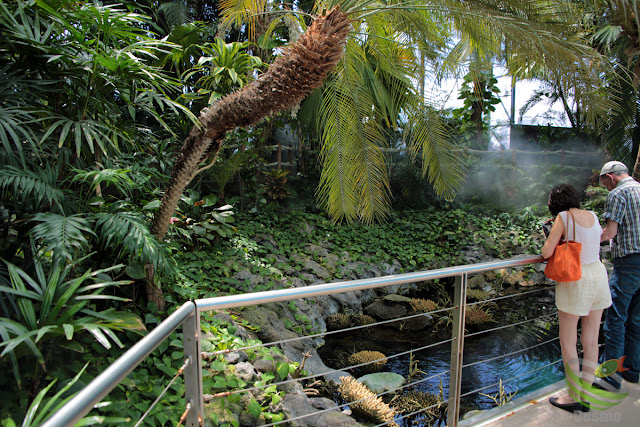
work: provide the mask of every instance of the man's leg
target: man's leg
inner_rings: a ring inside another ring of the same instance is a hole
[[[638,382],[640,378],[640,289],[634,295],[630,303],[628,311],[628,318],[626,324],[625,351],[626,356],[623,367],[629,369],[622,374],[626,381]]]
[[[610,282],[612,301],[612,306],[607,310],[604,328],[605,346],[601,362],[614,359],[619,360],[622,356],[626,356],[625,361],[629,358],[629,364],[638,363],[637,359],[640,354],[640,300],[636,299],[633,306],[632,301],[640,288],[640,254],[635,254],[620,258],[614,259],[614,267]],[[634,330],[631,334],[627,334],[625,324]],[[608,378],[619,385],[613,376]],[[629,315],[633,309],[633,316]],[[635,356],[636,361],[632,361]]]

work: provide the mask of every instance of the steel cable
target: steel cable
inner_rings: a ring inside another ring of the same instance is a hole
[[[133,427],[138,427],[142,422],[149,414],[153,408],[154,408],[177,378],[181,375],[186,367],[190,364],[190,360],[186,359],[181,367],[168,384],[143,415]]]

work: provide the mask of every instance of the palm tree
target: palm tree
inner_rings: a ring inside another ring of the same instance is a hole
[[[443,35],[456,34],[463,38],[443,61],[447,67],[466,55],[465,46],[472,46],[475,53],[491,55],[504,43],[513,55],[508,65],[516,68],[538,63],[558,74],[567,73],[582,84],[577,97],[593,97],[592,111],[601,104],[593,94],[600,82],[594,72],[601,62],[594,51],[572,39],[570,28],[575,12],[569,3],[498,1],[459,2],[453,0],[376,3],[351,0],[328,0],[315,3],[314,11],[319,15],[300,38],[287,47],[265,74],[239,91],[221,99],[202,111],[176,162],[171,181],[153,222],[152,231],[159,240],[164,236],[181,194],[205,160],[218,158],[226,132],[240,126],[248,126],[271,114],[292,108],[313,91],[323,86],[319,97],[318,122],[322,132],[323,175],[319,194],[333,218],[370,221],[383,217],[387,207],[388,189],[381,146],[385,128],[396,124],[396,114],[401,111],[408,119],[407,128],[412,139],[408,144],[413,155],[422,157],[423,172],[439,193],[446,196],[453,196],[462,176],[459,160],[452,152],[445,127],[436,115],[422,115],[421,100],[409,83],[416,69],[414,56],[409,54],[419,38],[428,39],[435,34],[444,43]],[[226,9],[226,21],[238,24],[245,22],[253,29],[266,12],[276,13],[278,5],[262,2],[228,0],[220,4]],[[391,76],[396,88],[407,87],[378,96],[378,83],[382,75]],[[158,289],[150,285],[147,290],[150,300],[159,299]],[[291,16],[305,15],[280,9]],[[375,58],[376,67],[364,58]]]
[[[640,30],[640,8],[637,0],[586,0],[584,5],[590,19],[584,22],[590,42],[610,58],[614,65],[614,70],[608,76],[611,91],[620,95],[614,99],[617,104],[609,118],[604,135],[605,144],[609,152],[617,158],[624,159],[631,154],[629,161],[635,162],[632,175],[636,180],[640,180],[640,110],[640,98],[638,90],[640,79],[640,39],[638,35]]]

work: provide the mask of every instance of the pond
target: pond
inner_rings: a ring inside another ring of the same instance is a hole
[[[541,288],[539,292],[525,296],[500,300],[486,304],[495,321],[484,325],[481,331],[472,330],[468,332],[464,344],[464,365],[462,383],[461,413],[476,409],[490,409],[497,405],[490,396],[497,396],[501,379],[506,394],[518,398],[563,379],[561,362],[555,363],[561,359],[552,290]],[[379,351],[388,356],[430,346],[425,349],[412,352],[420,372],[418,379],[428,379],[415,386],[418,390],[438,395],[441,385],[444,399],[448,399],[449,377],[448,372],[450,361],[450,342],[437,344],[451,337],[451,323],[444,327],[431,327],[419,332],[406,332],[389,327],[377,326],[360,330],[326,336],[326,343],[318,352],[327,366],[342,368],[348,355],[363,350]],[[410,368],[410,354],[390,358],[383,370],[397,373],[407,378]],[[351,369],[352,374],[357,377],[363,373]],[[497,328],[514,323],[520,324],[502,329]]]

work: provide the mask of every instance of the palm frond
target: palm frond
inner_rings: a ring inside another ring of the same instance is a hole
[[[172,27],[192,22],[194,16],[193,7],[190,1],[185,2],[170,2],[162,3],[158,9],[159,13],[163,14],[166,21],[169,27]]]
[[[44,252],[52,251],[56,260],[62,260],[71,261],[79,256],[84,254],[89,248],[89,242],[86,235],[95,235],[89,222],[83,214],[79,214],[68,216],[61,215],[53,213],[37,213],[31,221],[39,222],[32,229],[30,233],[35,240],[39,242],[41,250]]]
[[[57,205],[61,210],[63,207],[64,197],[64,193],[57,185],[57,172],[55,168],[47,165],[40,169],[32,171],[11,166],[6,166],[0,170],[0,188],[4,193],[11,192],[14,199],[18,200],[27,201],[36,208],[45,203]]]
[[[423,112],[415,112],[409,115],[410,121],[407,126],[408,134],[408,145],[413,156],[420,155],[422,160],[422,171],[439,196],[452,199],[461,188],[464,176],[462,165],[462,157],[460,152],[455,150],[451,142],[453,139],[441,117],[435,111],[427,110]]]
[[[94,191],[99,186],[104,184],[114,186],[122,193],[129,195],[133,192],[136,187],[136,184],[128,174],[132,171],[129,169],[114,169],[107,168],[99,170],[88,171],[77,169],[72,170],[77,174],[72,178],[72,182],[77,181],[81,181],[90,184],[91,190]]]
[[[105,247],[110,247],[114,245],[121,248],[127,256],[131,259],[137,260],[143,263],[152,263],[156,269],[170,268],[172,263],[168,256],[166,251],[160,243],[151,233],[145,219],[141,218],[138,214],[131,212],[119,212],[117,213],[100,213],[94,214],[96,221],[96,230],[98,233],[101,244]]]

